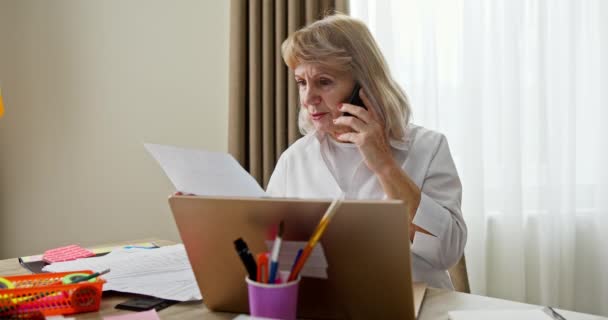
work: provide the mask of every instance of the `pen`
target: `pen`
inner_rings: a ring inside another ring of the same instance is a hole
[[[268,283],[268,253],[264,252],[257,255],[257,273],[258,271],[257,278],[257,282],[262,283]]]
[[[132,245],[128,245],[123,247],[125,249],[155,249],[159,247],[157,246],[142,246]]]
[[[276,276],[278,267],[278,258],[280,250],[284,228],[284,223],[282,220],[279,225],[279,230],[274,242],[273,248],[271,252],[270,268],[269,283],[275,283]]]
[[[290,271],[290,273],[294,271],[293,270],[295,266],[297,263],[297,262],[301,255],[303,250],[301,247],[297,252],[296,256],[293,263],[292,267]]]
[[[562,315],[555,311],[553,307],[548,306],[547,308],[549,309],[552,314],[552,318],[560,320],[566,320]]]
[[[110,270],[109,268],[100,272],[96,272],[91,274],[90,275],[76,278],[71,281],[71,284],[87,281],[89,280],[110,272]]]
[[[290,274],[288,281],[292,281],[296,279],[298,275],[310,254],[311,254],[312,250],[323,234],[327,227],[331,219],[337,211],[341,204],[340,198],[335,198],[332,202],[326,211],[324,215],[320,221],[308,242],[294,266]]]
[[[235,248],[237,252],[248,273],[251,280],[256,281],[257,273],[257,269],[255,260],[248,247],[244,240],[240,238],[234,241]]]

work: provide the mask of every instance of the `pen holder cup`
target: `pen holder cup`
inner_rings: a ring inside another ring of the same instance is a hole
[[[260,283],[252,280],[247,277],[246,280],[248,287],[249,308],[251,316],[256,317],[261,317],[275,319],[296,319],[297,310],[298,292],[300,277],[295,280],[290,282],[286,282],[289,276],[289,272],[280,272],[281,282],[276,284]]]

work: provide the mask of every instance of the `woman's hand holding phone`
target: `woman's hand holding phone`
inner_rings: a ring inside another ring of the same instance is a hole
[[[364,103],[361,99],[360,96],[361,86],[357,83],[356,83],[352,93],[351,94],[347,102],[346,103],[357,106],[367,109]],[[352,115],[346,112],[343,112],[343,116],[352,116]]]
[[[344,113],[348,113],[349,116],[342,116],[334,119],[334,124],[349,127],[353,131],[340,134],[337,138],[342,141],[354,143],[359,149],[368,168],[373,172],[377,174],[388,168],[396,165],[395,160],[393,159],[388,138],[385,133],[384,125],[375,111],[379,109],[374,107],[369,99],[365,90],[360,90],[358,96],[362,102],[360,106],[350,103],[345,103],[340,106],[340,110]]]

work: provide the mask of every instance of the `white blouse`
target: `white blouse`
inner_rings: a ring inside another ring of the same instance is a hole
[[[405,141],[390,140],[393,155],[402,168],[421,190],[421,200],[413,221],[418,226],[430,232],[434,236],[416,232],[411,247],[413,280],[424,282],[433,287],[454,289],[447,269],[458,262],[463,253],[467,235],[467,229],[461,213],[461,201],[462,187],[445,137],[442,134],[411,124],[407,128]],[[346,199],[386,199],[387,197],[377,177],[367,168],[360,155],[354,156],[350,147],[332,141],[324,134],[314,132],[308,134],[295,142],[280,157],[267,187],[267,194],[277,197],[310,198],[334,198],[344,193]]]
[[[363,158],[358,148],[355,144],[338,142],[333,139],[326,139],[327,143],[326,146],[328,150],[323,150],[322,154],[328,167],[339,187],[343,190],[348,189],[353,180],[355,170],[356,170],[363,160]]]

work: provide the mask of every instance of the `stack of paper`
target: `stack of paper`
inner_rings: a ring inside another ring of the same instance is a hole
[[[56,263],[44,267],[43,271],[54,272],[62,272],[80,270],[92,270],[97,272],[110,268],[111,272],[102,277],[107,281],[103,288],[104,292],[110,290],[148,295],[161,298],[180,301],[201,300],[201,295],[183,245],[179,244],[155,249],[121,248],[113,251],[107,255],[103,256]]]

